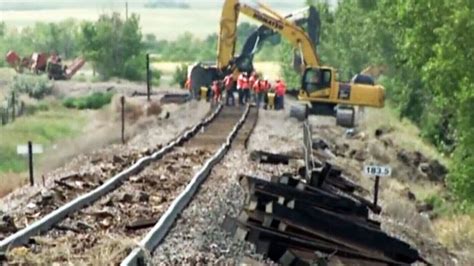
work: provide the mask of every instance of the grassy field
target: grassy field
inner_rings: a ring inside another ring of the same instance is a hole
[[[10,68],[0,68],[0,105],[1,105],[5,95],[8,91],[8,83],[12,78],[15,74],[14,70]]]
[[[220,8],[198,9],[158,9],[130,8],[129,13],[136,13],[140,15],[141,21],[141,27],[144,34],[150,33],[155,34],[158,39],[175,39],[178,35],[187,31],[191,32],[197,36],[204,38],[208,35],[218,31],[221,11]],[[38,21],[45,22],[58,22],[70,18],[78,20],[95,21],[101,14],[114,12],[118,12],[124,15],[124,10],[122,5],[114,7],[100,8],[64,9],[51,9],[37,10],[15,11],[0,11],[0,21],[4,21],[9,27],[24,27],[32,25]],[[241,20],[249,22],[251,21],[243,16]],[[281,10],[282,13],[290,12],[290,10]]]
[[[2,152],[0,155],[0,172],[20,172],[27,169],[23,158],[15,156],[16,152],[16,146],[20,144],[25,144],[30,140],[38,144],[48,146],[57,140],[73,136],[80,131],[85,121],[78,111],[67,109],[58,104],[53,104],[48,111],[39,112],[33,116],[26,116],[18,118],[15,122],[0,128],[1,137],[0,142],[0,149]]]
[[[25,144],[30,140],[37,144],[42,144],[47,151],[55,141],[76,136],[82,129],[86,121],[84,116],[78,111],[74,110],[68,110],[58,103],[50,105],[48,111],[39,112],[33,116],[26,116],[19,118],[14,122],[0,128],[0,184],[0,196],[5,194],[18,185],[14,180],[20,183],[18,173],[25,171],[27,166],[25,158],[16,154],[16,149],[17,145]]]

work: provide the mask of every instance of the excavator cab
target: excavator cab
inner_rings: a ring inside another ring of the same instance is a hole
[[[332,69],[328,68],[307,68],[305,71],[303,76],[302,89],[309,95],[315,92],[320,91],[326,90],[331,88],[332,76],[333,76]]]

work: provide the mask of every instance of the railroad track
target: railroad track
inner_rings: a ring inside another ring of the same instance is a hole
[[[20,230],[13,230],[10,232],[4,232],[0,237],[0,252],[11,246],[22,244],[28,241],[28,238],[50,228],[52,224],[56,223],[75,210],[79,209],[102,196],[119,185],[122,180],[127,178],[134,173],[142,169],[151,162],[159,159],[170,151],[175,147],[180,145],[187,141],[197,134],[201,128],[206,126],[214,120],[223,108],[220,104],[209,115],[196,125],[180,134],[166,145],[140,152],[134,151],[124,155],[116,155],[111,158],[96,158],[91,161],[88,172],[78,173],[63,177],[56,181],[54,186],[46,192],[38,193],[27,200],[26,206],[22,206],[23,211],[19,211],[12,214],[12,218]]]
[[[140,159],[131,167],[118,174],[98,188],[58,208],[51,213],[0,242],[0,250],[26,244],[33,255],[29,258],[48,257],[47,263],[69,261],[80,263],[94,263],[88,259],[100,257],[101,253],[113,250],[116,264],[125,257],[134,246],[148,231],[148,235],[141,241],[143,247],[151,251],[162,239],[173,222],[189,201],[212,168],[225,154],[234,139],[238,142],[245,143],[256,123],[257,115],[255,108],[224,108],[220,106],[199,125],[187,131],[180,137],[155,153]],[[128,258],[130,262],[136,261],[144,256],[140,251],[134,250]],[[64,256],[64,250],[74,255]],[[15,256],[10,258],[15,262]],[[242,126],[241,133],[237,134]]]

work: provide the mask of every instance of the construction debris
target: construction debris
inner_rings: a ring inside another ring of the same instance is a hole
[[[75,58],[70,65],[63,65],[59,56],[55,54],[48,55],[47,53],[42,53],[34,52],[31,56],[21,57],[14,51],[9,51],[6,55],[5,60],[13,69],[19,73],[23,73],[24,69],[28,69],[35,74],[46,73],[49,79],[58,80],[69,80],[82,68],[86,61],[81,57]]]
[[[161,105],[162,104],[171,103],[182,104],[192,99],[190,94],[166,93],[160,100]]]
[[[343,191],[333,184],[343,183],[340,178],[341,172],[332,170],[328,164],[314,176],[317,181],[309,184],[299,177],[286,175],[275,178],[270,182],[263,179],[249,176],[241,176],[240,183],[248,193],[245,207],[237,218],[226,217],[222,227],[236,238],[243,239],[255,244],[256,251],[283,265],[307,265],[321,261],[330,261],[334,258],[347,261],[356,261],[368,263],[395,264],[400,265],[413,263],[417,261],[424,261],[416,250],[406,243],[381,231],[380,222],[370,219],[368,201],[362,201],[348,190]]]
[[[290,159],[294,159],[293,157],[286,155],[281,154],[277,154],[261,151],[252,151],[250,155],[251,160],[261,163],[268,164],[283,164],[288,165],[290,160]]]

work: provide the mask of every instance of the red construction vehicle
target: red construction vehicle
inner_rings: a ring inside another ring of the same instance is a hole
[[[74,59],[71,65],[62,65],[61,59],[58,55],[54,53],[50,56],[45,53],[34,53],[30,56],[21,58],[15,51],[9,51],[6,56],[6,60],[11,67],[15,69],[15,71],[19,73],[23,73],[25,69],[29,69],[31,72],[36,74],[47,73],[49,79],[58,80],[65,80],[69,79],[85,64],[85,60],[81,57]]]

